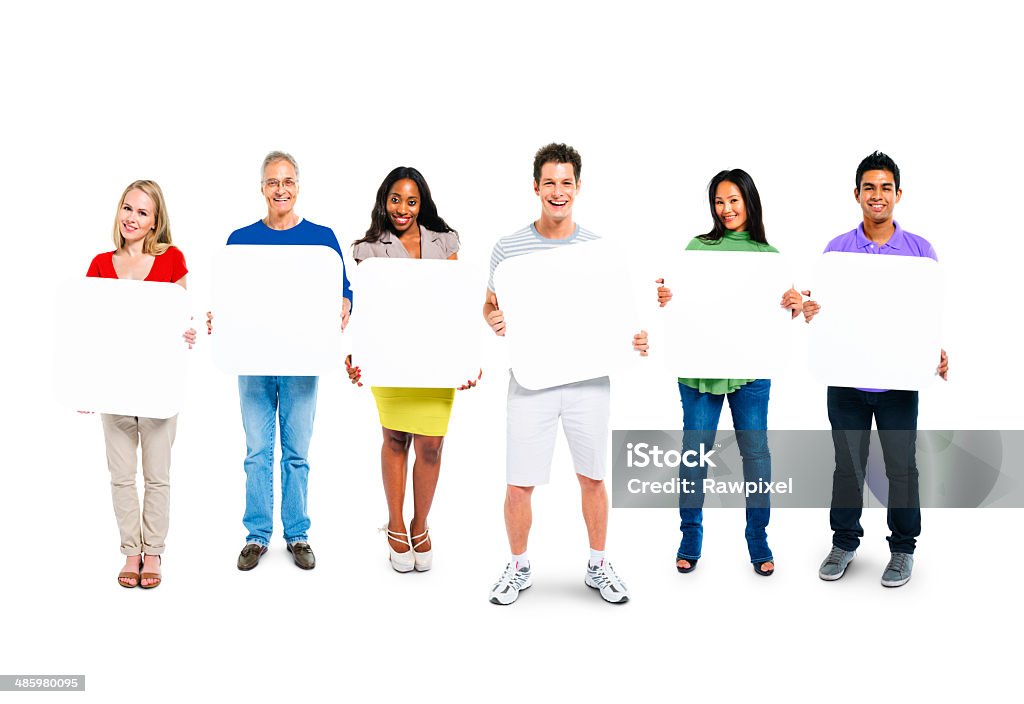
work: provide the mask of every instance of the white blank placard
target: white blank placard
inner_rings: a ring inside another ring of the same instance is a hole
[[[75,410],[155,418],[168,418],[179,412],[184,396],[187,345],[181,336],[190,325],[186,291],[177,284],[101,278],[85,278],[71,281],[60,288],[57,298],[56,335],[57,391],[63,403]]]
[[[349,329],[353,336],[353,363],[360,367],[363,383],[379,386],[433,388],[457,387],[477,378],[480,368],[479,339],[481,332],[481,309],[482,293],[479,282],[468,276],[464,262],[443,260],[370,258],[360,263],[354,275],[359,306]]]
[[[626,269],[618,261],[611,242],[599,240],[564,246],[510,258],[500,263],[495,272],[495,284],[498,303],[505,316],[512,368],[516,381],[525,388],[535,390],[605,376],[636,354],[632,349],[632,336],[639,329],[632,303],[631,286]]]
[[[331,372],[342,364],[342,339],[340,330],[343,286],[343,263],[337,252],[329,247],[317,245],[231,245],[224,248],[215,259],[212,295],[214,359],[220,369],[230,374],[316,376]]]
[[[673,376],[685,378],[770,379],[784,367],[791,328],[791,312],[780,307],[782,296],[793,285],[785,259],[777,253],[740,252],[685,251],[668,259],[664,271],[665,285],[672,291],[673,299],[659,312],[663,317],[666,351],[662,358],[667,369]]]
[[[933,381],[940,356],[941,312],[941,280],[939,265],[932,258],[851,253],[827,253],[820,258],[811,297],[821,305],[821,311],[810,323],[810,355],[812,370],[819,380],[830,385],[861,388],[918,390]]]

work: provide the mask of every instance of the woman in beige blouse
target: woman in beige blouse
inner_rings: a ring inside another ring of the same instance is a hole
[[[380,531],[386,531],[391,565],[397,572],[426,571],[432,567],[432,550],[427,521],[439,475],[442,448],[456,389],[372,387],[382,427],[383,443],[381,452],[383,485],[388,506],[389,521]],[[378,190],[369,228],[364,237],[353,244],[353,257],[357,263],[372,257],[456,260],[460,244],[458,235],[438,214],[427,184],[419,170],[409,167],[398,167],[390,172]],[[412,475],[414,511],[411,523],[406,525],[403,512],[410,445],[416,454]],[[348,359],[347,364],[352,383],[359,382],[360,372]],[[468,381],[460,390],[475,385],[475,381]]]

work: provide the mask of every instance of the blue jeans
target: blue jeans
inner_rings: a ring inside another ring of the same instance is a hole
[[[916,433],[918,409],[918,392],[902,390],[867,392],[847,387],[828,387],[827,404],[835,451],[835,466],[830,517],[834,546],[849,551],[856,550],[864,533],[860,523],[872,417],[876,422],[888,483],[887,520],[891,535],[887,538],[891,552],[914,553],[921,526],[918,474],[916,463]]]
[[[239,389],[243,425],[246,437],[247,453],[244,465],[246,476],[246,506],[243,522],[248,532],[246,541],[267,546],[273,530],[273,467],[275,436],[279,410],[281,437],[281,514],[285,540],[289,543],[306,542],[310,521],[307,514],[307,485],[309,469],[307,458],[315,414],[318,378],[314,376],[239,376]]]
[[[708,449],[713,446],[724,400],[727,396],[742,462],[744,481],[771,481],[771,464],[767,435],[767,415],[770,387],[770,379],[760,379],[745,384],[727,395],[703,393],[679,382],[679,388],[683,410],[683,452],[693,450],[698,452],[701,445]],[[703,482],[707,477],[707,467],[698,466],[691,468],[680,462],[679,473],[680,479],[692,481],[693,494],[680,494],[680,512],[682,537],[676,558],[694,560],[701,558],[702,530]],[[745,536],[751,563],[773,561],[772,553],[767,543],[766,529],[770,518],[769,499],[767,495],[755,494],[747,497]]]

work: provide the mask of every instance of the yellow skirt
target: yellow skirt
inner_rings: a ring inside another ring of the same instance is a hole
[[[448,388],[419,388],[379,387],[373,386],[371,390],[375,398],[381,425],[392,430],[427,436],[446,436],[456,389]]]

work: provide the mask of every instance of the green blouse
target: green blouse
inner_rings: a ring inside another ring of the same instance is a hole
[[[778,253],[777,249],[770,245],[755,242],[751,240],[748,232],[739,232],[727,231],[722,239],[716,242],[708,242],[697,237],[693,238],[686,248],[687,251],[717,251],[740,252],[767,252]],[[713,379],[679,378],[678,382],[704,393],[719,394],[728,394],[754,379]]]

